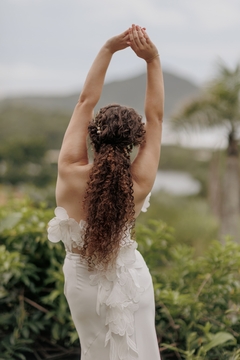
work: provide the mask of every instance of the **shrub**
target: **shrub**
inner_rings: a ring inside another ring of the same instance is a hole
[[[1,232],[0,241],[0,290],[0,354],[6,359],[24,358],[25,352],[41,353],[42,346],[50,348],[51,352],[72,348],[73,343],[79,349],[77,334],[73,325],[63,291],[63,280],[62,266],[65,252],[61,243],[53,245],[46,239],[46,224],[54,213],[43,206],[34,209],[29,202],[22,202],[9,204],[8,208],[4,207],[0,210],[0,228]]]
[[[239,304],[240,292],[240,246],[227,239],[225,246],[213,240],[203,256],[195,257],[193,248],[186,244],[179,244],[174,235],[174,230],[161,221],[151,220],[147,225],[137,224],[136,235],[140,251],[143,255],[153,276],[156,300],[156,327],[163,359],[210,360],[240,360],[240,308]],[[65,253],[62,243],[52,244],[46,238],[46,224],[53,215],[53,211],[48,209],[44,205],[34,206],[27,200],[10,202],[0,210],[0,359],[25,359],[28,353],[32,352],[36,359],[49,357],[58,354],[69,354],[79,352],[79,344],[77,336],[63,292],[63,279],[62,266]]]
[[[139,227],[139,245],[154,277],[154,281],[156,301],[156,327],[161,346],[162,352],[166,359],[183,359],[192,360],[213,359],[217,360],[240,359],[240,318],[240,246],[227,238],[224,246],[217,241],[213,241],[204,256],[194,258],[194,250],[186,245],[178,244],[173,237],[173,232],[164,223],[156,222],[150,222],[147,227],[143,226]]]

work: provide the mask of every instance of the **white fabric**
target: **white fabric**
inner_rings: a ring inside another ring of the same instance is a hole
[[[82,351],[81,360],[159,360],[160,358],[154,323],[155,319],[155,308],[153,287],[150,273],[142,256],[136,249],[138,244],[129,237],[122,244],[115,266],[104,271],[98,267],[90,272],[85,261],[79,254],[72,253],[72,248],[80,248],[83,244],[83,232],[86,222],[82,221],[78,223],[69,217],[65,209],[58,206],[55,210],[55,217],[49,222],[48,237],[50,241],[55,242],[62,240],[67,252],[63,268],[65,279],[64,292],[68,302],[74,323],[79,336]],[[145,205],[149,206],[149,199]]]
[[[151,192],[150,192],[145,199],[144,203],[141,210],[142,212],[146,212],[149,206],[150,206],[150,202]]]

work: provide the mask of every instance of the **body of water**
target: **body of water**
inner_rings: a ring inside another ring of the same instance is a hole
[[[201,186],[200,182],[193,178],[190,174],[186,172],[176,171],[164,171],[160,170],[157,174],[155,182],[152,191],[155,192],[162,190],[175,195],[192,195],[197,194],[201,190]]]

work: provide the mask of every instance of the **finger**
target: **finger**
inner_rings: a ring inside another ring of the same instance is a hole
[[[130,42],[133,42],[133,37],[132,28],[129,28],[129,38]]]
[[[134,38],[133,27],[130,29],[129,36],[130,40],[130,44],[129,44],[134,51],[137,51],[138,46],[137,48],[137,46]]]
[[[146,31],[143,29],[143,34],[146,41],[148,44],[150,41],[150,40]]]
[[[133,37],[133,41],[138,48],[141,44],[138,33],[138,27],[134,26],[132,27]]]
[[[132,39],[132,35],[131,28],[129,28],[128,31],[128,36],[127,43],[130,47],[131,45]]]
[[[147,44],[146,43],[146,40],[143,33],[141,27],[139,31],[138,30],[138,35],[140,43],[143,45]]]
[[[115,37],[115,42],[118,43],[127,42],[129,39],[129,29],[126,30],[122,33],[116,36]]]
[[[124,37],[129,34],[129,29],[125,30],[122,34],[119,35],[123,37]]]
[[[119,41],[125,41],[129,40],[129,29],[128,29],[119,35],[117,37]]]

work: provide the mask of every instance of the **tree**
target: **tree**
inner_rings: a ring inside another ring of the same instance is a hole
[[[240,194],[239,155],[237,133],[240,123],[240,63],[232,70],[221,62],[216,76],[199,96],[183,106],[180,110],[177,115],[172,117],[172,123],[175,129],[179,129],[186,128],[191,130],[221,127],[225,127],[228,140],[228,145],[226,151],[226,163],[222,183],[221,193],[220,224],[221,240],[225,234],[231,235],[235,241],[240,242],[239,220],[240,206]]]
[[[47,149],[46,139],[42,137],[34,137],[28,138],[16,137],[8,139],[3,143],[0,143],[0,183],[5,183],[14,185],[24,183],[31,183],[41,187],[45,186],[55,179],[55,173],[52,168],[51,164],[47,163],[45,156]]]
[[[28,162],[36,163],[40,163],[45,154],[47,150],[46,140],[40,137],[22,138],[15,138],[17,137],[8,139],[3,143],[1,143],[0,150],[0,160],[4,160],[11,163],[13,165],[22,165]]]

